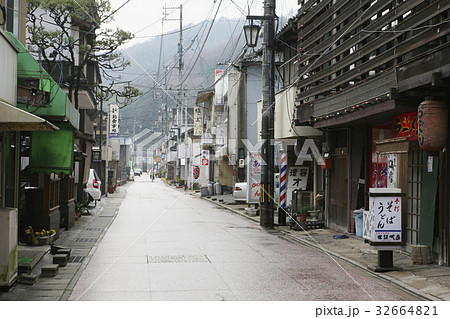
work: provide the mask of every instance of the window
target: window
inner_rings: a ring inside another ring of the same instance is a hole
[[[423,151],[419,150],[411,150],[408,154],[408,183],[407,206],[407,218],[406,235],[407,251],[410,251],[410,246],[418,244],[419,229],[420,209],[422,182],[423,158]]]

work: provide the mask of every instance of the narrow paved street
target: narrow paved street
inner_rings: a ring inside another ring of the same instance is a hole
[[[286,239],[278,232],[264,230],[256,224],[209,202],[167,185],[160,180],[150,181],[148,175],[143,175],[126,188],[121,189],[126,195],[114,221],[88,258],[86,265],[68,300],[413,300],[411,296],[375,279],[367,273]]]

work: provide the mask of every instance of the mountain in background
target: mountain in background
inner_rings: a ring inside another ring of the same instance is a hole
[[[123,55],[132,63],[124,72],[120,72],[120,82],[131,81],[130,85],[139,89],[143,94],[121,110],[120,133],[134,135],[146,128],[156,131],[161,130],[163,110],[162,105],[166,103],[168,108],[175,107],[179,86],[179,57],[178,52],[179,32],[173,32],[162,37],[162,48],[161,44],[161,36],[135,45],[123,50]],[[243,25],[246,21],[232,20],[221,18],[216,20],[210,31],[211,21],[195,25],[186,26],[183,32],[183,58],[184,66],[182,70],[183,78],[182,92],[185,105],[194,106],[197,91],[211,87],[214,83],[214,70],[224,68],[241,54],[244,47]]]
[[[179,32],[173,31],[161,37],[156,37],[123,50],[123,55],[132,63],[125,71],[120,73],[120,81],[130,81],[130,85],[141,90],[143,94],[121,110],[120,135],[134,135],[147,128],[153,131],[160,131],[165,124],[163,123],[164,103],[168,110],[176,106],[177,96],[179,89],[179,56],[178,52]],[[234,62],[243,51],[245,43],[243,32],[243,26],[247,21],[234,19],[221,18],[216,20],[211,29],[211,21],[207,21],[194,25],[185,26],[183,32],[183,83],[181,92],[183,97],[184,105],[194,106],[197,92],[214,86],[215,69],[225,69],[229,64]],[[280,17],[279,28],[287,22],[287,17]]]

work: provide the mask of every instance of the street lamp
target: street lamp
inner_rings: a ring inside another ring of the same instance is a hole
[[[261,156],[263,163],[261,170],[261,190],[260,205],[261,209],[260,218],[260,226],[268,228],[274,228],[274,147],[272,143],[274,136],[274,70],[274,55],[275,21],[276,17],[275,12],[275,0],[264,0],[264,16],[246,16],[251,24],[244,27],[248,47],[255,46],[259,30],[253,23],[253,20],[260,20],[263,24],[263,48],[262,71],[262,98],[261,135],[262,143]]]
[[[256,47],[260,30],[261,28],[259,25],[253,24],[254,19],[250,19],[250,24],[243,27],[244,29],[244,33],[246,41],[247,46],[250,47]]]

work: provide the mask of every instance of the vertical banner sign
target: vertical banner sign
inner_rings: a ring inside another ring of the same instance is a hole
[[[388,168],[387,187],[389,188],[393,188],[397,187],[398,174],[397,163],[397,155],[395,154],[389,154],[387,155],[388,159]]]
[[[203,113],[202,108],[197,106],[197,107],[194,108],[194,136],[202,136],[203,134]]]
[[[224,103],[224,91],[223,82],[221,79],[222,75],[223,77],[224,71],[222,70],[215,70],[215,105],[223,105]]]
[[[209,164],[209,152],[205,150],[203,150],[201,156],[201,165],[204,166],[208,166]]]
[[[248,152],[248,156],[249,162],[247,166],[248,168],[248,172],[247,177],[248,175],[247,186],[247,203],[253,203],[255,204],[260,202],[261,188],[260,190],[261,176],[261,168],[262,158],[260,152]]]
[[[110,137],[118,137],[119,129],[119,108],[117,105],[111,104],[110,105]]]
[[[382,189],[378,188],[371,188],[369,194],[369,230],[371,243],[391,243],[396,245],[400,245],[402,241],[402,235],[401,231],[402,227],[402,222],[401,214],[402,210],[401,201],[401,190],[397,188],[386,188]]]
[[[200,167],[198,166],[194,166],[193,169],[193,178],[196,180],[198,180],[200,176]]]
[[[284,209],[286,208],[286,181],[287,161],[287,154],[284,150],[281,155],[281,163],[280,182],[280,207]]]

